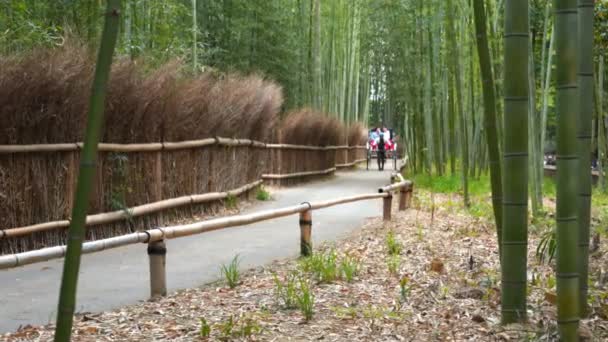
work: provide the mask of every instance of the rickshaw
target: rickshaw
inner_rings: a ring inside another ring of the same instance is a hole
[[[384,152],[383,154],[380,147],[379,149],[380,138],[375,136],[373,132],[377,132],[377,127],[368,132],[368,140],[366,144],[367,150],[367,163],[366,167],[368,171],[372,159],[377,159],[378,168],[381,172],[384,168],[384,166],[387,159],[393,159],[394,170],[397,170],[397,158],[398,160],[397,144],[394,138],[395,137],[393,129],[389,129],[390,134],[390,138],[384,141]]]

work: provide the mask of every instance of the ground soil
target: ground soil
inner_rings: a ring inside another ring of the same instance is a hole
[[[336,252],[339,262],[346,256],[359,261],[359,272],[351,282],[341,279],[325,284],[302,270],[302,260],[285,260],[245,272],[239,285],[231,290],[222,281],[179,292],[164,298],[97,314],[84,313],[77,316],[72,341],[196,341],[207,340],[320,341],[556,341],[555,280],[551,264],[539,263],[535,256],[542,229],[533,223],[530,227],[528,324],[505,326],[500,325],[500,278],[495,230],[488,212],[472,212],[463,208],[459,196],[434,194],[417,189],[412,208],[400,213],[394,208],[392,221],[384,222],[379,218],[369,220],[362,229],[329,246],[316,246],[315,253]],[[587,340],[608,341],[608,296],[606,280],[607,246],[601,243],[591,256],[590,302],[592,306],[592,315],[581,322],[581,333]],[[298,272],[312,284],[315,301],[313,317],[307,321],[299,309],[286,309],[276,294],[275,274],[281,280],[293,272]],[[30,326],[0,337],[4,341],[46,341],[52,338],[53,325],[41,327]],[[402,247],[397,256],[390,257],[386,241],[390,230]],[[210,329],[210,337],[201,337],[202,318]],[[391,272],[388,265],[397,263],[397,272]],[[489,203],[489,198],[480,197],[474,200]]]

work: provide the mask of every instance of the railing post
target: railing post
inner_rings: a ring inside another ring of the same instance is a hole
[[[300,222],[299,220],[301,235],[301,256],[305,256],[304,257],[312,255],[312,242],[311,238],[312,224],[312,212],[310,209],[300,213]]]
[[[166,279],[166,246],[163,240],[152,242],[148,244],[147,252],[149,256],[150,276],[150,281],[151,297],[153,298],[161,296],[166,296],[167,292]]]
[[[413,185],[411,185],[407,191],[407,200],[406,209],[409,209],[411,206],[413,194]]]
[[[401,187],[399,191],[399,211],[404,211],[407,207],[407,197],[408,199],[407,190],[403,187]]]
[[[388,193],[388,196],[383,198],[383,220],[386,221],[390,221],[391,219],[392,196],[392,195],[393,194]]]

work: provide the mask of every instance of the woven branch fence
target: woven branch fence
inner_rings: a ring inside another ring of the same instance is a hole
[[[96,178],[88,223],[87,240],[102,239],[160,226],[178,217],[189,217],[213,213],[225,205],[220,201],[232,197],[247,197],[262,181],[278,185],[290,185],[310,178],[331,175],[338,168],[350,167],[365,159],[365,146],[318,147],[280,144],[269,144],[243,139],[212,138],[193,141],[138,144],[100,144]],[[81,143],[40,145],[0,145],[0,254],[12,254],[65,243],[78,171]]]

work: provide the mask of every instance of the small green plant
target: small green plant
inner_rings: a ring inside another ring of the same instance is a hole
[[[292,309],[296,308],[298,303],[297,290],[297,284],[298,278],[297,274],[294,272],[286,276],[284,283],[280,280],[277,274],[273,274],[275,285],[275,295],[278,301],[282,303],[286,309]]]
[[[267,201],[271,199],[270,193],[262,186],[259,186],[256,193],[256,199],[260,201]]]
[[[405,276],[403,276],[400,280],[399,286],[400,284],[400,290],[401,300],[404,302],[406,302],[410,291],[409,280],[409,278]]]
[[[232,289],[236,287],[239,283],[240,273],[238,268],[240,263],[238,253],[228,265],[222,265],[220,270],[228,285]]]
[[[314,312],[314,304],[315,298],[311,287],[309,281],[301,277],[299,282],[300,286],[300,290],[297,296],[297,300],[298,306],[306,321],[308,321],[313,318]]]
[[[359,271],[359,262],[360,261],[355,258],[348,255],[342,259],[340,267],[341,268],[341,272],[347,282],[352,282],[354,278],[358,273]]]
[[[260,333],[262,329],[258,323],[254,319],[250,317],[245,318],[241,319],[238,325],[238,329],[233,332],[232,337],[239,337],[249,339],[256,334]]]
[[[225,199],[225,207],[228,209],[233,209],[237,208],[238,204],[238,200],[236,196],[232,194],[228,194],[228,195]]]
[[[402,247],[401,243],[397,240],[395,235],[393,231],[391,230],[387,233],[386,240],[386,244],[389,256],[390,255],[398,255],[402,252]]]
[[[331,283],[340,277],[337,261],[337,253],[333,249],[325,253],[316,253],[309,257],[302,259],[301,266],[303,272],[312,273],[317,280],[322,283]]]
[[[556,241],[556,237],[555,232],[552,228],[549,231],[545,232],[542,236],[535,253],[537,260],[541,263],[547,263],[551,262],[555,255],[557,246]]]
[[[447,286],[441,286],[440,290],[441,298],[447,298],[447,296],[449,293],[449,287]]]
[[[387,267],[390,274],[395,275],[398,273],[400,267],[400,263],[401,261],[399,255],[390,255],[387,260]]]
[[[211,326],[208,323],[205,318],[201,317],[200,320],[201,327],[200,328],[200,337],[204,338],[208,338],[210,335],[211,330]]]
[[[548,289],[552,289],[555,288],[556,284],[556,280],[554,276],[550,275],[549,276],[547,279],[547,285],[546,285]]]
[[[231,315],[227,321],[223,323],[218,323],[218,326],[220,334],[219,340],[226,341],[230,340],[233,335],[233,330],[235,326],[235,321],[233,316]]]
[[[338,318],[345,319],[355,319],[358,317],[358,313],[356,308],[352,307],[345,307],[347,308],[339,307],[331,307],[331,309],[335,314]]]
[[[419,242],[422,242],[424,239],[424,230],[421,224],[418,224],[417,227],[417,238]]]

